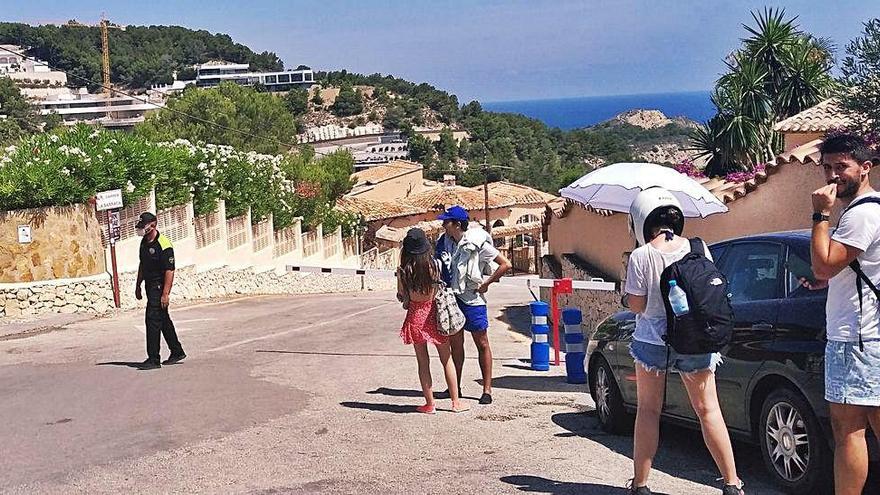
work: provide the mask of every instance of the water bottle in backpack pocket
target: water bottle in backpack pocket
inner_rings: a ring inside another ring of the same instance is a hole
[[[662,272],[660,284],[667,316],[667,333],[664,341],[680,354],[701,354],[718,352],[729,343],[732,337],[734,319],[731,305],[729,299],[727,279],[705,255],[703,240],[695,238],[690,240],[691,252],[680,260],[670,265]]]
[[[668,282],[669,288],[669,294],[668,301],[673,312],[676,317],[680,317],[689,313],[689,306],[687,300],[687,296],[683,290],[677,285],[677,281],[673,279]]]

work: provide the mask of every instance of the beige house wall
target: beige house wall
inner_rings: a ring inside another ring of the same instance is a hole
[[[687,219],[683,235],[702,237],[707,243],[753,234],[811,228],[810,216],[812,212],[810,193],[825,183],[822,171],[818,166],[793,163],[780,165],[778,172],[770,176],[768,181],[746,196],[728,204],[730,211],[703,219]],[[575,206],[564,218],[552,218],[548,230],[550,254],[561,260],[564,253],[574,253],[608,276],[618,280],[623,279],[623,253],[631,251],[635,244],[628,230],[628,215],[616,214],[606,218]],[[880,185],[880,172],[874,170],[871,175],[873,184]]]

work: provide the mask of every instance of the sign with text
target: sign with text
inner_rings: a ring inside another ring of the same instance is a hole
[[[108,222],[110,243],[114,243],[121,239],[120,224],[120,213],[117,211],[109,211],[108,214]]]
[[[97,195],[96,200],[96,207],[97,211],[103,211],[122,208],[123,204],[122,194],[120,189],[98,192]]]
[[[32,241],[32,236],[31,227],[28,225],[18,225],[18,242],[22,244],[31,243]]]

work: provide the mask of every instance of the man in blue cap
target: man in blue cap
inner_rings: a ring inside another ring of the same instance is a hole
[[[466,319],[464,329],[470,333],[477,348],[483,381],[483,393],[479,400],[479,404],[492,404],[492,354],[488,337],[488,317],[485,294],[491,284],[498,281],[511,267],[510,261],[495,248],[491,237],[485,230],[477,228],[469,229],[469,213],[460,206],[453,206],[437,217],[443,222],[444,233],[438,240],[434,256],[441,261],[443,279],[456,295],[458,304]],[[464,332],[460,332],[450,337],[452,356],[457,372],[460,397],[462,371],[465,357],[464,348]]]

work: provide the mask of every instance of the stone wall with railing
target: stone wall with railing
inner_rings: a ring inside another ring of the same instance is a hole
[[[172,297],[182,299],[213,298],[241,294],[307,293],[386,288],[390,287],[388,280],[373,280],[368,277],[351,277],[287,272],[287,265],[304,264],[343,267],[362,267],[359,245],[357,238],[343,238],[340,227],[325,236],[321,225],[303,234],[300,218],[291,226],[275,231],[272,216],[253,224],[250,213],[231,219],[225,219],[225,204],[220,200],[216,211],[196,217],[191,203],[157,212],[157,229],[170,238],[174,244],[177,269]],[[87,276],[39,281],[13,279],[0,284],[0,316],[18,317],[61,312],[104,312],[112,308],[113,298],[110,271],[111,246],[108,240],[106,215],[94,213],[93,207],[81,205],[73,208],[79,212],[87,212],[92,224],[87,219],[77,224],[79,229],[92,225],[79,233],[95,240],[96,269]],[[155,195],[151,195],[120,211],[120,238],[115,244],[117,267],[120,277],[122,307],[132,307],[137,304],[133,297],[134,281],[138,265],[140,238],[136,236],[134,224],[142,211],[155,211]],[[54,254],[56,264],[76,259],[67,249]],[[387,264],[394,255],[383,254],[373,257]],[[70,233],[57,226],[58,237]]]

